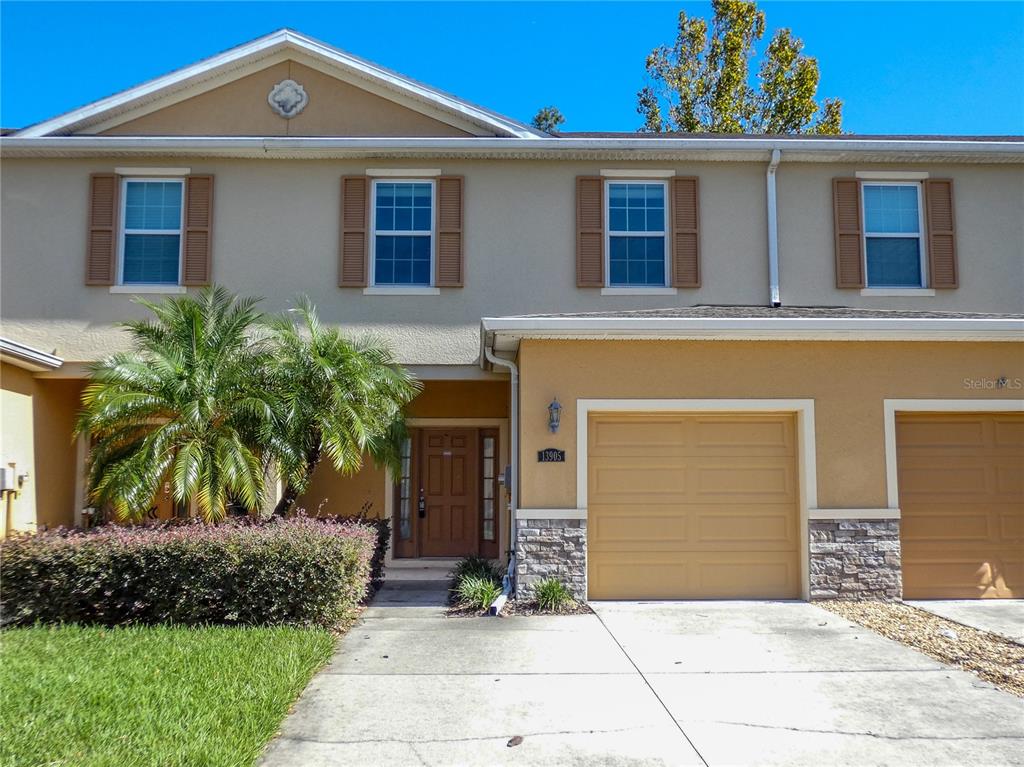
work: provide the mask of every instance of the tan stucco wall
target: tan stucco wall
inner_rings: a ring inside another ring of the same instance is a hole
[[[1021,399],[1021,390],[967,389],[964,379],[1024,378],[1024,343],[740,342],[616,342],[524,341],[520,347],[522,442],[522,508],[576,508],[576,400],[620,398],[709,399],[814,399],[819,508],[886,508],[883,399]],[[563,405],[561,430],[553,436],[547,429],[546,406],[555,395]],[[535,452],[550,447],[566,450],[566,463],[537,463]]]
[[[466,132],[294,61],[283,61],[247,76],[103,131],[103,135],[160,135],[307,136],[419,136],[423,137],[466,136]],[[309,98],[307,106],[295,117],[287,120],[275,113],[266,101],[273,86],[285,79],[293,79],[303,86]]]
[[[75,512],[76,449],[72,436],[82,385],[80,380],[37,379],[28,371],[9,364],[0,364],[0,461],[5,467],[14,462],[17,474],[28,473],[29,478],[13,503],[13,530],[29,530],[73,524]]]
[[[479,354],[479,318],[512,314],[654,308],[700,304],[765,304],[768,296],[764,165],[760,163],[641,163],[634,167],[668,168],[701,178],[702,288],[680,290],[676,296],[601,296],[599,290],[575,287],[575,177],[629,162],[450,161],[444,160],[289,161],[149,159],[132,163],[122,160],[5,160],[0,168],[0,246],[5,264],[0,307],[7,336],[75,361],[89,360],[123,346],[125,340],[115,323],[146,314],[125,295],[112,295],[107,288],[83,286],[88,174],[130,164],[181,166],[216,175],[213,278],[238,293],[265,296],[264,310],[280,311],[297,292],[309,293],[326,321],[383,335],[407,364],[473,365]],[[956,179],[962,288],[930,298],[861,299],[858,291],[834,291],[830,178],[853,167],[784,165],[779,170],[783,296],[788,305],[870,305],[875,307],[1024,312],[1024,253],[1021,191],[1024,169],[1010,166],[957,166],[933,170]],[[380,167],[439,167],[444,173],[465,175],[465,288],[443,289],[440,296],[379,296],[337,287],[340,176]]]

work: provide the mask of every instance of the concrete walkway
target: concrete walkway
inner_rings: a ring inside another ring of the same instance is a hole
[[[318,767],[324,765],[723,765],[1024,764],[1024,701],[806,603],[598,603],[596,615],[553,617],[445,618],[442,594],[423,589],[409,601],[390,586],[344,639],[330,665],[312,681],[265,755],[264,767]]]
[[[1024,600],[1016,599],[976,599],[974,600],[943,600],[913,601],[907,603],[917,608],[970,627],[1000,635],[1024,646]]]

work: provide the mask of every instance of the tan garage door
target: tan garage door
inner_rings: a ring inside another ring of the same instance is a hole
[[[896,430],[904,589],[904,598],[979,598],[1024,597],[1024,414],[898,414]]]
[[[588,591],[591,599],[754,598],[796,598],[800,592],[797,468],[794,419],[791,415],[769,414],[720,415],[607,413],[591,415],[588,427]]]

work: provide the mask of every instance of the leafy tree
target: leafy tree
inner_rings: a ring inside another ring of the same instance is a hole
[[[714,16],[709,34],[707,21],[679,12],[676,42],[671,46],[658,46],[646,59],[646,71],[652,83],[639,91],[637,110],[644,118],[643,131],[654,132],[768,133],[773,134],[801,133],[836,134],[841,133],[842,103],[840,99],[824,99],[820,104],[815,100],[820,77],[817,60],[802,53],[803,43],[787,29],[780,29],[770,41],[757,74],[758,88],[750,86],[750,63],[754,55],[754,45],[765,36],[765,15],[752,0],[712,0]]]
[[[115,354],[93,365],[75,432],[88,434],[95,440],[88,467],[91,502],[99,506],[110,505],[120,520],[141,521],[164,481],[170,478],[175,500],[181,503],[195,502],[202,517],[210,522],[224,518],[229,502],[239,502],[250,510],[259,508],[264,500],[264,456],[261,447],[271,437],[273,426],[273,399],[261,380],[269,358],[266,344],[251,334],[259,319],[255,299],[237,299],[222,288],[209,288],[194,296],[172,298],[159,304],[138,300],[153,313],[155,319],[125,323],[131,342],[132,350]]]
[[[398,442],[405,435],[403,409],[419,392],[420,384],[396,362],[387,346],[374,339],[349,340],[336,328],[323,326],[308,298],[300,297],[293,312],[269,320],[273,348],[272,385],[276,392],[279,430],[271,449],[286,485],[274,514],[285,515],[306,487],[322,457],[327,456],[338,471],[348,474],[358,471],[367,452],[379,463],[398,469],[399,459]]]
[[[550,133],[556,133],[561,125],[565,122],[565,118],[557,107],[553,106],[548,106],[542,108],[537,112],[532,121],[532,125],[538,129]]]

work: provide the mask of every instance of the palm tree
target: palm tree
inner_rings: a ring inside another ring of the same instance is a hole
[[[285,515],[305,488],[322,457],[326,455],[338,471],[351,475],[361,467],[364,455],[369,454],[376,462],[396,469],[399,461],[398,443],[405,433],[403,408],[420,391],[420,384],[398,363],[387,346],[375,338],[348,339],[336,328],[324,326],[307,297],[298,297],[295,309],[267,321],[273,346],[273,379],[279,428],[271,448],[286,486],[274,514]]]
[[[137,300],[154,314],[154,319],[124,323],[133,343],[130,351],[112,355],[91,367],[92,380],[84,391],[76,431],[94,438],[88,470],[91,501],[98,506],[110,505],[120,520],[140,521],[165,480],[171,482],[175,501],[195,504],[205,521],[218,521],[225,516],[228,503],[233,500],[254,511],[264,503],[265,446],[273,433],[273,397],[265,381],[269,350],[265,341],[254,334],[261,315],[254,309],[258,299],[239,299],[218,287],[158,304]]]

